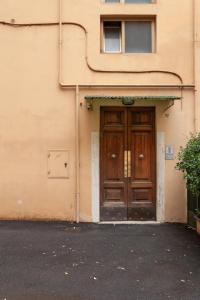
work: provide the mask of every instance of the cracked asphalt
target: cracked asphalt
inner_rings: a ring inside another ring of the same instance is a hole
[[[123,300],[146,299],[157,300],[173,299],[178,300],[200,300],[200,237],[192,230],[180,224],[146,225],[115,225],[77,224],[62,222],[2,222],[0,224],[0,300]]]

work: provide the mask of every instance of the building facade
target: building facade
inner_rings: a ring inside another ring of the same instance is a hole
[[[200,0],[72,0],[42,0],[38,2],[33,0],[2,0],[0,14],[0,46],[1,75],[0,84],[1,98],[0,127],[1,204],[0,219],[62,220],[92,222],[107,221],[130,221],[187,222],[187,200],[185,186],[182,176],[175,168],[178,149],[184,145],[190,134],[200,130]]]

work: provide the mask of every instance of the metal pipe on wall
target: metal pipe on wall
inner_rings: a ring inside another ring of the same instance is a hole
[[[80,219],[80,119],[79,115],[80,109],[79,111],[80,103],[79,91],[79,87],[80,86],[76,85],[76,91],[75,89],[76,98],[75,107],[76,105],[75,112],[75,134],[76,154],[75,156],[76,160],[75,165],[76,163],[76,198],[75,196],[76,202],[76,222],[79,223]]]
[[[80,102],[79,97],[79,86],[75,84],[75,137],[75,205],[74,203],[75,211],[75,218],[77,223],[79,223],[80,219],[80,146],[79,139],[80,141],[79,135],[80,137],[79,127],[80,129],[79,122],[79,106]],[[63,41],[62,22],[62,0],[59,0],[59,62],[58,81],[61,87],[62,85],[62,45]]]
[[[180,82],[180,84],[174,85],[178,88],[184,88],[183,80],[181,76],[177,73],[171,71],[165,70],[144,70],[140,71],[132,70],[109,70],[97,68],[91,65],[89,61],[88,52],[88,33],[85,27],[81,24],[74,22],[63,22],[62,19],[62,6],[63,0],[58,0],[59,2],[59,53],[60,51],[59,58],[59,85],[62,87],[76,87],[76,85],[72,85],[66,84],[62,82],[62,44],[63,40],[62,29],[63,25],[68,25],[77,26],[83,30],[85,34],[86,39],[85,50],[85,59],[87,67],[93,72],[97,73],[118,74],[167,74],[176,77]],[[106,85],[104,86],[111,87],[119,87],[122,85],[118,84],[112,85],[114,84],[110,85]],[[191,87],[193,87],[190,85],[186,85],[186,88]],[[165,87],[165,85],[158,85],[161,87]],[[133,85],[129,85],[133,87],[135,86]],[[81,86],[85,86],[87,85],[83,85]],[[99,87],[101,86],[100,84]]]
[[[58,76],[58,80],[59,84],[63,85],[62,84],[62,76],[61,72],[62,58],[62,44],[63,40],[62,27],[62,0],[59,0],[59,46],[58,44],[59,50],[59,54],[58,52],[59,58],[59,63]]]
[[[88,54],[87,31],[84,26],[78,23],[74,22],[61,22],[62,18],[59,18],[59,22],[55,22],[25,23],[12,23],[4,21],[0,21],[0,25],[9,26],[15,28],[25,27],[42,26],[54,26],[59,25],[59,80],[59,84],[63,89],[63,87],[68,88],[74,88],[77,86],[74,84],[66,84],[62,82],[62,69],[61,71],[62,65],[62,29],[63,25],[70,25],[77,26],[82,29],[85,33],[86,37],[86,49],[85,58],[87,67],[93,72],[99,73],[116,74],[146,74],[155,73],[166,74],[174,76],[180,80],[181,84],[171,85],[166,85],[162,84],[158,85],[135,85],[133,84],[126,86],[132,88],[130,87],[136,88],[141,86],[143,88],[153,87],[166,88],[178,88],[176,89],[183,88],[194,88],[194,84],[183,84],[183,80],[181,76],[177,73],[171,71],[161,70],[146,70],[140,71],[130,70],[112,70],[100,69],[92,66],[89,62],[88,58]],[[115,88],[125,87],[125,85],[118,84],[104,85],[79,85],[79,88],[83,88],[102,87],[109,87],[107,88],[117,87]],[[62,0],[59,0],[60,6],[60,14],[62,11]]]
[[[194,58],[194,71],[195,91],[195,100],[194,111],[195,115],[194,124],[195,130],[197,133],[200,129],[199,118],[200,120],[200,109],[199,105],[200,99],[200,73],[200,41],[199,39],[200,35],[200,28],[199,30],[200,22],[200,11],[199,13],[200,5],[200,1],[198,0],[193,0],[193,13],[194,27],[193,36]]]

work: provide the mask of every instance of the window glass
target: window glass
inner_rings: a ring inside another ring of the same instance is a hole
[[[117,21],[111,22],[108,21],[104,22],[104,51],[107,52],[120,52],[121,50],[121,22],[115,22]]]
[[[125,3],[152,3],[152,0],[125,0]]]
[[[135,21],[131,22],[125,22],[125,52],[128,53],[147,53],[152,52],[152,22],[150,21]]]

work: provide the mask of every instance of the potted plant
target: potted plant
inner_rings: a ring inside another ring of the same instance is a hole
[[[189,202],[193,198],[194,198],[196,203],[194,204],[195,210],[194,208],[193,212],[196,216],[196,219],[197,227],[199,222],[200,216],[199,200],[200,196],[200,133],[198,133],[191,135],[191,136],[187,143],[185,147],[181,147],[179,152],[178,155],[178,161],[176,165],[176,169],[181,170],[183,173],[184,177],[186,181],[188,191],[191,195],[193,197],[189,197]]]
[[[200,234],[200,209],[196,209],[195,211],[196,221],[196,225],[197,233]]]

